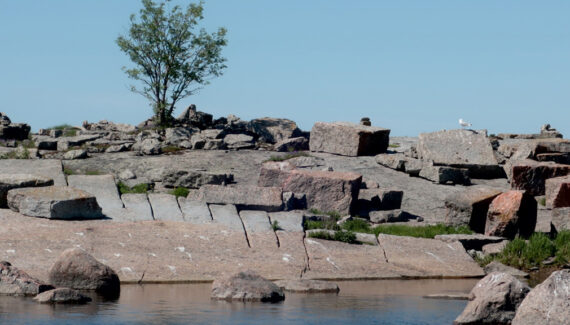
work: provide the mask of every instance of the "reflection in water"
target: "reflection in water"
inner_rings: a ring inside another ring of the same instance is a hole
[[[210,300],[210,284],[145,285],[141,286],[131,285],[123,286],[118,300],[105,300],[95,296],[90,296],[95,300],[85,305],[42,305],[35,302],[30,298],[14,297],[0,297],[0,323],[21,324],[165,324],[184,324],[191,323],[212,324],[284,324],[293,323],[304,324],[325,323],[394,324],[450,324],[465,306],[466,301],[423,299],[423,295],[446,292],[454,293],[469,292],[477,280],[385,280],[383,281],[361,281],[339,282],[341,290],[339,294],[314,294],[310,295],[287,293],[285,301],[277,304],[247,303],[232,303]]]

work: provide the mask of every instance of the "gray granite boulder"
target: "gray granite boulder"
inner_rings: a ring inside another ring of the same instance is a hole
[[[445,216],[445,224],[453,226],[468,226],[474,231],[480,233],[484,233],[486,219],[489,206],[494,198],[501,194],[501,191],[492,188],[480,187],[475,187],[454,193],[445,198],[446,215]]]
[[[316,280],[302,279],[295,279],[293,280],[285,280],[275,281],[274,283],[285,291],[301,293],[337,293],[340,291],[339,286],[335,283],[327,281]]]
[[[523,191],[508,191],[497,196],[490,204],[485,225],[485,235],[504,237],[510,239],[514,239],[516,235],[526,238],[530,237],[535,230],[537,219],[537,203],[534,198]]]
[[[104,217],[102,210],[94,196],[84,191],[69,187],[51,186],[46,187],[28,188],[13,189],[8,192],[7,199],[9,208],[26,216],[53,219],[99,219]]]
[[[92,299],[82,294],[75,290],[67,288],[59,288],[43,292],[34,297],[34,300],[39,303],[52,304],[83,304],[91,301]]]
[[[161,142],[157,139],[152,138],[148,138],[138,142],[136,142],[131,149],[145,155],[157,155],[161,153],[162,153],[162,146]]]
[[[324,152],[348,156],[352,156],[375,155],[386,152],[388,147],[390,130],[382,128],[361,125],[345,122],[334,122],[332,123],[318,122],[312,127],[309,145],[311,151],[318,152]]]
[[[233,301],[251,301],[272,302],[276,302],[284,300],[285,296],[282,289],[272,282],[264,278],[252,271],[244,271],[222,279],[216,279],[212,285],[211,296],[212,299]]]
[[[251,120],[247,125],[247,130],[252,133],[257,135],[260,141],[271,143],[276,143],[291,138],[297,137],[301,135],[301,131],[297,126],[295,122],[287,119],[266,117]]]
[[[93,290],[100,294],[107,296],[115,296],[119,294],[120,290],[120,283],[117,274],[108,266],[98,261],[92,256],[80,248],[66,249],[57,259],[49,271],[49,280],[51,284],[60,287],[66,287],[79,290]]]
[[[67,152],[63,155],[63,159],[66,160],[84,159],[88,157],[88,155],[87,150],[81,149],[77,149],[75,150],[71,150]]]
[[[566,208],[557,208],[552,210],[552,218],[551,223],[553,227],[554,227],[556,231],[566,230],[570,230],[570,207]]]
[[[554,272],[542,283],[538,285],[527,295],[518,308],[512,323],[514,325],[547,325],[570,324],[570,270],[567,269]]]
[[[5,261],[0,261],[0,295],[30,296],[36,295],[45,291],[53,289],[54,287],[30,276],[26,272],[22,271]]]
[[[519,278],[528,278],[529,274],[525,272],[520,270],[503,264],[497,261],[493,261],[484,267],[484,269],[485,273],[489,274],[495,272],[506,273]]]
[[[309,140],[304,137],[297,137],[293,138],[284,139],[274,144],[273,150],[279,152],[291,152],[304,151],[309,150]]]
[[[528,286],[511,275],[504,273],[495,272],[489,274],[477,283],[470,293],[469,302],[461,314],[455,319],[454,324],[510,324],[514,317],[517,308],[530,290]]]
[[[238,150],[243,149],[250,149],[254,147],[255,146],[253,137],[245,134],[229,134],[224,137],[223,141],[224,143],[228,149]]]
[[[9,190],[19,188],[50,186],[54,185],[53,179],[46,177],[37,175],[25,174],[0,174],[0,208],[7,208],[7,195]]]

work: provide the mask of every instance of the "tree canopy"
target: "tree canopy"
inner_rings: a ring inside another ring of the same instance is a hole
[[[121,50],[126,53],[134,64],[131,68],[123,68],[129,77],[139,82],[139,86],[132,85],[130,90],[142,95],[149,100],[154,111],[156,121],[159,125],[166,126],[170,125],[173,120],[172,114],[178,101],[193,94],[207,84],[212,78],[220,76],[226,67],[226,60],[222,55],[222,48],[227,44],[225,28],[219,28],[216,32],[209,34],[202,28],[198,29],[198,24],[203,18],[203,2],[189,4],[185,9],[177,5],[168,10],[169,0],[157,4],[151,0],[142,0],[143,7],[137,16],[133,14],[130,18],[130,27],[127,35],[120,35],[116,41]]]

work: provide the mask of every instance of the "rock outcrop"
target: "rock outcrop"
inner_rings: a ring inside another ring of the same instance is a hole
[[[54,185],[54,181],[50,178],[37,175],[27,174],[0,174],[0,208],[7,208],[8,206],[7,199],[8,191],[13,189],[20,188],[41,187],[46,186],[50,186]]]
[[[461,192],[454,193],[445,199],[446,214],[445,217],[445,224],[453,226],[469,226],[474,232],[483,233],[485,230],[485,224],[489,207],[493,199],[498,196],[502,192],[496,189],[483,187],[474,187]]]
[[[318,152],[324,152],[348,156],[354,156],[375,155],[386,152],[389,142],[389,138],[390,130],[381,128],[354,124],[345,122],[336,122],[332,123],[318,122],[312,127],[309,145],[311,151]]]
[[[25,272],[11,265],[8,261],[0,261],[0,295],[30,296],[36,295],[45,291],[53,289],[53,286],[46,284],[41,281],[30,276]]]
[[[494,198],[489,207],[485,227],[485,234],[491,236],[498,236],[513,239],[517,235],[527,238],[534,232],[537,219],[537,203],[534,198],[523,191],[508,191]]]
[[[59,288],[47,291],[38,294],[34,299],[39,303],[50,304],[83,304],[91,301],[92,299],[82,294],[75,290],[67,288]]]
[[[271,212],[282,210],[283,204],[283,190],[278,187],[262,187],[241,185],[231,186],[209,185],[204,185],[190,198],[194,200],[214,204],[232,204],[237,206],[241,210],[262,210]]]
[[[272,144],[291,138],[299,137],[302,133],[295,122],[287,119],[273,118],[266,117],[252,120],[247,124],[247,130],[252,133],[257,135],[260,140]]]
[[[212,299],[233,301],[251,301],[272,302],[276,302],[286,299],[282,289],[272,282],[260,276],[256,273],[252,271],[244,271],[222,279],[216,279],[212,285],[211,296]]]

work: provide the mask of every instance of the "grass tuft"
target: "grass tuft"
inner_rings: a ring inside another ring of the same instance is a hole
[[[356,234],[350,231],[336,231],[333,235],[326,231],[320,231],[318,232],[314,232],[309,234],[309,238],[314,238],[326,240],[338,241],[347,243],[351,244],[355,244],[358,243],[356,239]]]
[[[169,194],[171,194],[177,197],[187,197],[189,193],[189,189],[184,187],[177,187],[169,192]]]
[[[117,187],[121,195],[126,194],[132,193],[137,194],[144,194],[148,192],[149,190],[149,185],[145,183],[138,184],[133,186],[134,187],[130,187],[122,182],[118,182]]]
[[[284,161],[295,158],[300,157],[309,157],[310,155],[306,152],[294,152],[292,153],[288,153],[284,155],[278,155],[280,156],[274,155],[273,155],[267,160],[264,162],[270,161],[277,162]]]
[[[385,234],[401,236],[405,236],[421,238],[433,238],[437,235],[452,234],[470,234],[474,233],[466,226],[456,227],[439,224],[438,225],[420,226],[394,225],[380,225],[372,229],[374,234],[377,235],[381,233]]]

